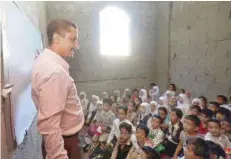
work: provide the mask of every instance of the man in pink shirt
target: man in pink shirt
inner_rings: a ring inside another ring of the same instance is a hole
[[[77,95],[77,90],[74,81],[69,74],[69,64],[62,58],[67,57],[72,57],[75,51],[78,47],[78,28],[71,22],[67,20],[52,20],[48,25],[47,30],[48,42],[49,44],[42,54],[38,56],[33,67],[32,74],[32,97],[38,112],[38,130],[41,135],[42,133],[46,154],[46,159],[81,159],[82,157],[81,150],[79,146],[78,133],[83,126],[84,122],[84,116],[80,101]]]

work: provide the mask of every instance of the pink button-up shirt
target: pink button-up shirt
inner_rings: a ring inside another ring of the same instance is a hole
[[[67,159],[67,153],[64,147],[64,143],[62,135],[71,135],[77,133],[82,127],[84,123],[84,116],[80,101],[77,95],[77,90],[73,80],[69,74],[69,66],[67,62],[60,56],[54,52],[46,48],[43,53],[37,58],[33,67],[32,74],[32,97],[35,104],[37,108],[38,114],[38,130],[42,135],[45,143],[45,147],[48,159]]]

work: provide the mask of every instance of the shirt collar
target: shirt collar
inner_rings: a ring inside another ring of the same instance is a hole
[[[44,53],[49,54],[47,55],[51,56],[52,59],[59,64],[68,72],[69,72],[69,67],[70,67],[68,63],[59,55],[55,52],[47,48],[45,48]]]

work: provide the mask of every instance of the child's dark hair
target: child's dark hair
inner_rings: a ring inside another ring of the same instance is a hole
[[[144,146],[142,149],[145,153],[147,155],[147,159],[161,159],[160,156],[160,154],[153,148],[148,146]]]
[[[136,129],[136,130],[139,129],[144,130],[145,134],[145,137],[147,137],[149,133],[149,128],[144,124],[139,124]]]
[[[192,146],[193,151],[196,156],[201,157],[204,159],[210,159],[210,150],[209,146],[206,141],[200,138],[190,138],[186,140],[186,144],[188,145],[192,145],[193,147]]]
[[[181,109],[177,108],[174,108],[170,111],[175,112],[176,115],[180,120],[183,116],[183,111],[182,113]]]
[[[196,109],[200,114],[201,112],[201,108],[199,106],[195,105],[194,105],[190,107],[190,110]]]
[[[226,158],[226,154],[222,147],[218,144],[217,144],[212,141],[208,141],[210,140],[206,141],[209,146],[210,150],[211,155],[212,154],[215,154],[217,158],[218,159],[221,157]]]
[[[220,104],[218,102],[214,101],[210,102],[211,105],[213,105],[218,108],[220,107]]]
[[[107,99],[103,99],[103,104],[105,104],[105,103],[109,105],[110,106],[112,106],[113,102],[111,98],[105,98]]]
[[[167,108],[166,108],[162,106],[163,107],[159,107],[158,110],[158,111],[162,111],[166,114],[168,114]]]
[[[207,105],[207,98],[203,96],[200,96],[199,98],[204,100],[205,101],[205,105]]]
[[[213,113],[210,109],[206,108],[204,109],[202,109],[201,114],[203,114],[211,119],[213,117]]]
[[[180,89],[181,92],[185,94],[186,90],[185,92],[185,89]]]
[[[150,83],[150,88],[154,87],[155,86],[157,85],[154,83]]]
[[[132,93],[137,92],[139,92],[138,89],[136,89],[136,88],[132,90]]]
[[[219,113],[225,116],[225,118],[230,117],[230,110],[223,107],[220,107],[217,112],[218,113]]]
[[[185,119],[192,121],[196,127],[199,127],[201,123],[200,119],[196,116],[194,115],[187,115],[186,114]]]
[[[218,95],[217,98],[223,98],[221,99],[225,102],[223,103],[226,104],[228,103],[228,98],[226,96],[222,95]]]
[[[131,135],[132,131],[132,126],[129,124],[125,122],[124,122],[120,124],[119,127],[120,130],[123,128],[127,130]]]
[[[159,115],[154,115],[153,114],[152,119],[157,118],[155,119],[159,119],[160,123],[162,124],[163,121]]]
[[[226,118],[222,121],[228,122],[231,126],[231,116]]]
[[[172,86],[174,91],[176,91],[176,85],[172,83],[170,85]]]
[[[127,106],[119,106],[117,110],[118,111],[119,110],[123,110],[127,115],[127,110],[128,110]]]
[[[220,126],[218,127],[221,127],[221,124],[219,120],[215,119],[210,119],[207,123],[207,125],[212,122],[212,123],[216,123]]]

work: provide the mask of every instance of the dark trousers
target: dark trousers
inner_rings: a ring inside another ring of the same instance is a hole
[[[82,149],[80,144],[81,144],[80,142],[78,133],[75,134],[70,136],[63,136],[64,142],[64,147],[67,151],[67,156],[68,154],[69,159],[83,159],[83,154]],[[43,141],[42,145],[42,149],[43,157],[45,159],[46,157],[45,143]]]

